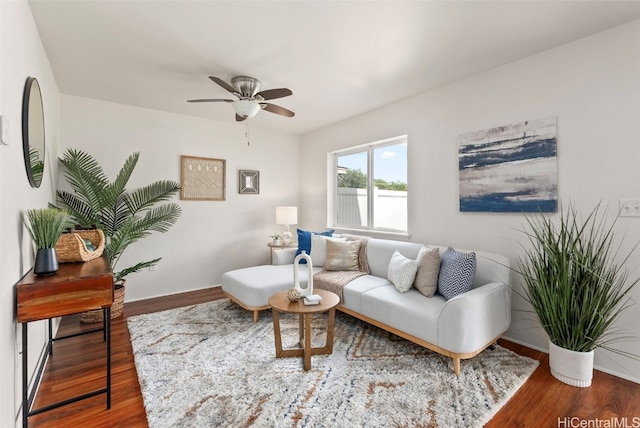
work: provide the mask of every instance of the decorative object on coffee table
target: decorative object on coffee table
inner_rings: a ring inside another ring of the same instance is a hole
[[[287,295],[288,299],[292,302],[298,302],[301,297],[300,291],[298,288],[294,287],[287,290]]]
[[[331,354],[333,350],[333,345],[335,318],[335,308],[340,302],[338,296],[331,292],[324,290],[317,290],[317,293],[322,299],[320,303],[315,305],[305,305],[303,301],[291,302],[288,297],[288,292],[280,292],[271,297],[268,302],[272,309],[276,354],[276,358],[302,356],[304,361],[303,366],[305,371],[311,370],[311,355],[316,355]],[[301,348],[283,349],[279,312],[299,315],[299,336]],[[329,311],[326,341],[324,347],[311,347],[311,341],[312,332],[311,327],[311,315]]]
[[[302,297],[304,297],[312,295],[314,291],[313,286],[313,277],[314,275],[311,257],[305,252],[307,251],[303,251],[298,255],[294,259],[293,266],[294,282],[294,286],[299,292]],[[303,260],[307,262],[301,266],[307,269],[308,273],[307,278],[307,282],[304,288],[301,285],[299,277],[300,261]]]
[[[24,223],[37,248],[33,270],[36,275],[46,276],[54,274],[59,268],[55,247],[56,243],[65,228],[70,217],[66,211],[53,208],[44,208],[42,209],[31,209],[26,211],[23,218]]]

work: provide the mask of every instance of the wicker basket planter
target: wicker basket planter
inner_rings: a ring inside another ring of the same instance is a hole
[[[58,240],[55,247],[57,258],[59,263],[79,262],[84,262],[89,261],[101,256],[104,250],[105,242],[104,233],[99,229],[92,229],[82,230],[78,229],[63,233]],[[92,251],[87,249],[84,239],[89,240],[96,249]]]
[[[122,316],[124,303],[125,289],[124,285],[126,280],[122,279],[115,283],[114,284],[114,301],[111,310],[111,319],[117,318]],[[103,314],[103,310],[99,309],[81,313],[80,320],[83,323],[92,323],[103,322],[104,319]]]

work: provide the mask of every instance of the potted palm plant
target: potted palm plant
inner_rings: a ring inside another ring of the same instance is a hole
[[[549,218],[541,216],[527,218],[528,229],[524,230],[530,244],[518,261],[517,268],[524,280],[524,299],[530,303],[549,339],[549,359],[551,372],[554,377],[573,386],[586,387],[591,384],[593,369],[593,352],[597,347],[633,358],[639,357],[612,347],[614,343],[629,339],[628,335],[613,326],[621,315],[632,303],[629,294],[640,278],[630,279],[624,266],[638,244],[618,263],[614,259],[618,255],[613,246],[615,220],[609,225],[606,220],[606,210],[602,211],[599,204],[583,221],[572,204],[566,212],[562,211],[558,226]]]
[[[68,212],[54,208],[43,208],[41,209],[31,209],[26,211],[24,215],[23,220],[28,232],[35,244],[37,249],[33,270],[36,275],[52,275],[57,271],[59,266],[56,255],[55,246],[58,239],[64,230],[70,218]]]
[[[103,230],[105,237],[105,253],[114,271],[114,283],[116,298],[112,312],[112,318],[122,314],[122,303],[124,299],[124,278],[130,274],[157,264],[161,258],[144,261],[118,270],[121,256],[130,245],[154,232],[164,233],[178,220],[182,210],[176,203],[168,202],[180,189],[179,182],[168,180],[156,181],[146,186],[129,191],[126,187],[139,159],[139,153],[133,153],[126,160],[113,181],[109,181],[102,168],[94,157],[80,150],[68,149],[59,160],[63,166],[64,176],[72,191],[57,190],[57,198],[59,205],[66,209],[79,225],[85,227],[94,225]],[[80,317],[86,322],[101,321],[102,310],[91,316]]]

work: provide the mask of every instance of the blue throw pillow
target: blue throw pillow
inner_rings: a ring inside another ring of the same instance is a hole
[[[300,254],[304,250],[309,256],[311,253],[311,234],[321,235],[331,237],[333,234],[334,230],[332,229],[322,232],[313,232],[297,229],[298,243],[298,248],[296,252],[296,256]],[[306,260],[301,260],[299,264],[306,264]]]
[[[442,256],[438,281],[438,292],[448,300],[458,295],[471,290],[476,270],[476,254],[473,252],[469,253],[459,252],[449,247]]]

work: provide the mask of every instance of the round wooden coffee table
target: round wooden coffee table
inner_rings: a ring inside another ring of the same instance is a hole
[[[287,291],[280,292],[269,298],[268,303],[272,308],[276,354],[276,358],[302,356],[304,360],[304,370],[311,370],[311,355],[318,355],[331,354],[333,349],[334,330],[335,322],[335,308],[340,302],[339,297],[334,293],[324,290],[314,290],[314,294],[322,296],[322,302],[316,305],[305,305],[302,298],[297,302],[290,302],[287,296]],[[280,328],[279,315],[280,312],[299,315],[299,335],[301,348],[286,349],[282,350],[282,341]],[[312,314],[323,313],[328,311],[329,314],[325,347],[311,347],[311,320]]]

